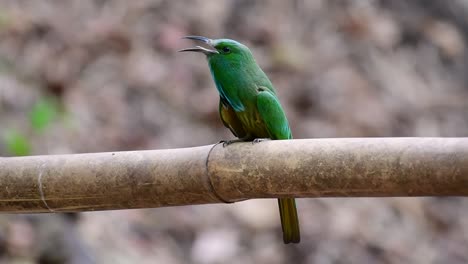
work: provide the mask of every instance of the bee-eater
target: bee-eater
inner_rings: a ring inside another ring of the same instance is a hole
[[[237,141],[248,141],[268,138],[273,140],[284,139],[291,139],[292,135],[285,113],[278,99],[274,88],[271,82],[256,62],[249,48],[239,42],[229,39],[211,39],[200,36],[187,36],[183,38],[204,42],[209,48],[198,46],[180,50],[182,52],[199,52],[206,55],[210,71],[220,96],[219,111],[222,122],[238,139]],[[294,198],[280,198],[278,200],[284,243],[300,243],[300,233],[297,212]]]

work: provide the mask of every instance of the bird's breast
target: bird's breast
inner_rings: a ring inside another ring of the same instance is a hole
[[[259,112],[255,109],[250,109],[248,106],[245,111],[236,113],[243,127],[245,132],[253,138],[266,138],[270,137],[266,127],[260,116]]]

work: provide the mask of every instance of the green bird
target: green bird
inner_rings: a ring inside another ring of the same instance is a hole
[[[210,71],[220,96],[219,111],[222,123],[239,139],[227,142],[242,141],[259,141],[265,138],[275,140],[292,138],[291,131],[284,111],[278,99],[274,88],[271,82],[256,62],[249,48],[235,40],[227,39],[211,39],[200,36],[186,36],[185,39],[200,41],[206,44],[209,48],[198,46],[180,50],[180,52],[199,52],[205,54],[208,61]],[[300,243],[300,233],[298,217],[294,198],[280,198],[278,200],[284,243]]]

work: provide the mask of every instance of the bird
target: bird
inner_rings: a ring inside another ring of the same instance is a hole
[[[273,85],[267,76],[257,63],[250,49],[240,42],[230,39],[212,39],[201,36],[186,36],[182,38],[201,42],[208,47],[200,46],[178,50],[181,52],[196,52],[205,54],[211,75],[219,94],[219,112],[221,120],[237,139],[225,142],[226,145],[240,141],[247,141],[258,142],[269,139],[274,140],[292,139],[292,133],[285,113],[280,103]],[[300,243],[300,230],[295,198],[279,198],[278,202],[284,243]]]

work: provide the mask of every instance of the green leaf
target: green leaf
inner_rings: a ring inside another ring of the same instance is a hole
[[[6,134],[5,141],[6,147],[9,154],[15,156],[23,156],[30,155],[31,151],[31,145],[28,139],[24,136],[18,132],[14,130],[13,130]]]
[[[33,108],[29,114],[29,117],[31,125],[36,132],[42,132],[46,128],[57,118],[58,114],[58,104],[54,98],[43,98],[36,103]]]

